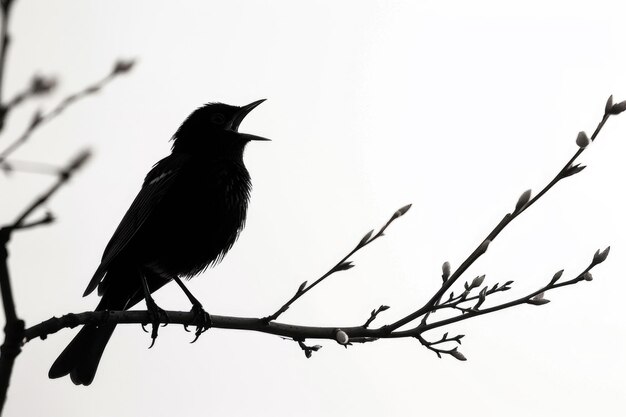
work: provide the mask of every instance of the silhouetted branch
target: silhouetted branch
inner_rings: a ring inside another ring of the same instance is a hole
[[[370,316],[367,320],[363,325],[362,327],[367,328],[377,317],[380,313],[389,309],[390,307],[385,305],[381,305],[378,309],[374,309],[370,314]]]
[[[8,254],[6,246],[10,236],[10,231],[7,229],[0,229],[0,289],[2,296],[3,307],[5,312],[6,322],[4,330],[6,336],[1,347],[0,345],[0,414],[6,399],[6,395],[9,385],[15,359],[21,351],[22,342],[25,326],[24,321],[18,318],[13,298],[7,262]]]
[[[426,304],[414,312],[388,326],[388,330],[392,331],[401,327],[426,314],[434,309],[444,295],[460,277],[481,255],[485,253],[489,245],[510,222],[526,210],[561,180],[582,171],[585,167],[578,164],[573,165],[576,160],[584,151],[589,144],[593,142],[610,116],[619,114],[626,109],[626,101],[617,104],[613,104],[611,95],[606,103],[604,115],[589,140],[584,132],[580,132],[576,141],[579,148],[556,175],[532,200],[530,190],[523,193],[520,197],[512,213],[507,213],[498,224],[448,279],[444,280],[441,287]]]
[[[411,204],[409,204],[396,211],[378,233],[372,237],[374,230],[372,230],[363,237],[354,249],[345,256],[333,267],[310,285],[307,286],[307,281],[303,282],[298,289],[293,297],[290,299],[273,314],[264,318],[264,320],[268,322],[276,319],[283,313],[298,299],[334,273],[350,269],[355,265],[350,260],[349,262],[350,257],[360,250],[384,235],[384,232],[392,222],[406,213],[411,208]]]
[[[53,91],[57,84],[56,78],[52,77],[46,77],[39,75],[34,75],[28,86],[14,96],[5,105],[4,112],[5,110],[4,118],[8,117],[9,113],[16,109],[21,104],[30,98],[46,95]]]
[[[15,358],[20,354],[24,336],[24,321],[19,318],[16,311],[7,263],[8,255],[7,245],[10,239],[12,232],[51,223],[54,219],[50,213],[46,213],[42,218],[28,222],[28,217],[37,209],[48,201],[72,176],[88,159],[91,154],[87,151],[83,151],[62,169],[56,181],[47,191],[37,198],[25,209],[20,213],[12,224],[0,228],[0,289],[6,320],[4,341],[0,349],[0,414],[4,405]]]
[[[42,113],[38,111],[34,113],[30,123],[24,132],[0,153],[0,168],[7,169],[4,165],[8,163],[10,170],[11,164],[7,161],[7,157],[25,143],[38,128],[57,117],[67,108],[81,99],[98,92],[116,77],[131,70],[135,61],[130,61],[118,60],[114,65],[111,71],[102,79],[90,85],[78,92],[70,95],[65,98],[55,107],[47,113]]]
[[[461,344],[461,340],[465,335],[458,335],[452,338],[448,338],[448,333],[445,333],[442,338],[434,342],[430,342],[428,341],[420,335],[415,336],[420,342],[424,346],[428,349],[432,351],[440,358],[445,354],[449,355],[461,361],[467,361],[466,357],[460,352],[458,350],[458,345],[451,349],[445,349],[434,346],[447,343],[454,342],[460,345]]]
[[[354,343],[370,342],[379,339],[405,338],[410,337],[417,338],[430,349],[435,345],[451,341],[460,343],[461,335],[449,338],[445,334],[441,341],[427,342],[421,335],[429,330],[523,304],[540,305],[549,302],[538,295],[558,288],[592,280],[589,272],[597,263],[592,262],[586,269],[574,278],[563,282],[557,282],[561,276],[559,272],[557,279],[537,290],[518,299],[489,308],[478,310],[407,330],[388,331],[386,325],[372,330],[363,325],[347,327],[339,326],[324,327],[304,326],[273,321],[268,323],[264,318],[237,317],[214,315],[210,316],[213,328],[255,331],[285,337],[299,342],[301,349],[306,339],[324,339],[333,340],[343,345]],[[24,330],[24,344],[36,338],[43,339],[65,328],[72,328],[87,324],[148,324],[154,319],[148,311],[90,311],[81,313],[70,313],[58,318],[54,317]],[[192,312],[166,311],[169,325],[176,324],[187,326],[198,326],[201,319]],[[314,351],[320,350],[318,345],[313,347],[304,345],[307,349],[303,348],[308,357]],[[538,299],[545,300],[537,303]],[[602,253],[608,255],[608,251]]]
[[[550,302],[543,296],[552,290],[592,279],[591,270],[608,258],[609,248],[596,252],[588,266],[579,274],[570,280],[562,281],[563,271],[558,271],[546,285],[520,298],[485,308],[483,306],[489,297],[509,290],[513,282],[508,280],[504,285],[483,286],[485,275],[479,276],[470,281],[465,282],[463,291],[455,296],[452,291],[445,299],[446,293],[472,263],[485,252],[492,241],[512,220],[524,211],[559,181],[582,170],[581,166],[572,164],[590,142],[594,140],[609,117],[626,110],[626,102],[613,105],[610,98],[603,118],[590,140],[581,132],[576,141],[580,148],[551,182],[532,200],[530,191],[524,192],[518,200],[512,213],[505,215],[503,219],[452,275],[449,263],[443,263],[442,286],[421,308],[394,323],[373,329],[368,327],[387,306],[382,306],[372,311],[364,325],[348,327],[339,326],[325,327],[303,326],[276,322],[274,318],[281,314],[297,299],[333,273],[351,268],[354,264],[348,259],[356,252],[383,235],[388,226],[396,219],[406,213],[410,206],[406,206],[397,211],[374,237],[374,230],[366,234],[352,251],[325,274],[307,288],[306,282],[301,285],[296,295],[271,316],[263,318],[245,318],[214,315],[210,317],[212,326],[218,328],[257,331],[294,339],[309,357],[321,347],[305,345],[306,339],[330,339],[344,346],[354,343],[371,342],[380,339],[413,337],[440,357],[445,354],[460,360],[466,360],[456,345],[448,350],[444,345],[452,343],[460,344],[462,336],[448,337],[447,333],[433,343],[424,337],[425,332],[454,323],[524,304],[539,306]],[[126,323],[146,324],[154,320],[149,311],[97,311],[66,315],[60,318],[53,318],[26,329],[23,333],[24,343],[36,338],[43,338],[64,328],[72,328],[83,324]],[[170,324],[199,325],[199,317],[191,312],[168,311],[167,316]],[[459,313],[454,316],[428,323],[430,315],[444,309]],[[16,220],[14,226],[25,225],[25,218],[48,197],[39,199]],[[422,317],[421,322],[413,328],[400,330],[400,327]],[[79,162],[70,166],[81,166]]]
[[[27,219],[29,215],[42,205],[58,191],[65,183],[69,181],[73,174],[84,165],[91,156],[91,151],[85,150],[78,154],[75,158],[71,160],[65,168],[60,171],[57,181],[44,193],[32,202],[18,217],[13,224],[6,228],[15,229],[22,227],[23,222]]]
[[[539,306],[551,302],[543,297],[545,293],[552,290],[563,287],[576,284],[583,281],[593,281],[590,271],[597,263],[592,262],[586,269],[575,277],[569,280],[557,283],[561,276],[563,271],[557,272],[551,281],[546,285],[524,296],[512,301],[484,309],[473,309],[464,314],[424,325],[422,324],[407,331],[420,333],[471,318],[491,313],[516,306],[526,304]],[[608,255],[609,248],[602,252]]]
[[[414,336],[425,346],[439,355],[448,354],[460,360],[466,360],[457,348],[446,350],[434,346],[453,339],[446,339],[435,342],[429,342],[421,336],[423,332],[467,319],[523,304],[542,305],[549,302],[544,296],[545,292],[585,280],[592,280],[590,270],[596,265],[604,261],[608,255],[609,248],[595,254],[592,262],[580,275],[568,281],[558,283],[563,271],[559,271],[547,285],[519,299],[487,308],[482,307],[489,296],[509,290],[514,281],[508,281],[501,285],[497,283],[491,287],[482,286],[485,276],[479,276],[464,284],[464,290],[456,296],[451,291],[446,301],[442,302],[443,298],[462,275],[476,260],[486,252],[490,244],[508,224],[537,201],[561,180],[581,172],[586,167],[574,163],[590,143],[594,141],[610,116],[619,114],[626,110],[626,101],[613,105],[612,95],[607,101],[603,116],[590,139],[585,132],[580,132],[576,138],[577,150],[550,182],[533,198],[530,190],[523,192],[519,198],[513,211],[505,216],[478,246],[452,274],[449,262],[445,262],[442,267],[442,283],[440,289],[420,308],[393,323],[374,330],[367,328],[380,312],[389,308],[384,306],[372,311],[369,319],[359,328],[344,328],[349,338],[365,338],[369,341],[381,338]],[[373,239],[373,230],[368,233],[353,250],[325,274],[308,287],[306,281],[300,286],[295,295],[276,312],[261,321],[269,326],[300,297],[333,273],[354,267],[353,263],[348,259],[356,252],[382,235],[385,229],[397,218],[404,214],[410,208],[410,204],[397,211]],[[431,314],[444,309],[460,312],[461,314],[428,324],[428,320]],[[399,331],[398,329],[420,318],[420,324],[409,330]],[[291,337],[303,343],[305,337],[314,337],[311,332],[308,336],[301,331]],[[328,328],[324,328],[326,338],[330,338]],[[307,357],[312,353],[309,348]]]
[[[1,23],[0,36],[0,131],[2,130],[7,112],[7,108],[4,102],[4,79],[7,57],[7,51],[10,43],[9,26],[11,8],[13,4],[13,0],[0,0]]]

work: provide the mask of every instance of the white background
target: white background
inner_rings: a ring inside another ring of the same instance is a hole
[[[18,313],[31,325],[55,315],[93,309],[98,299],[80,297],[109,238],[153,163],[169,152],[168,139],[189,112],[208,101],[242,105],[261,98],[269,99],[248,117],[240,130],[272,138],[274,142],[250,144],[245,157],[254,185],[247,228],[222,264],[190,282],[190,288],[213,314],[261,317],[277,309],[304,280],[314,280],[352,248],[365,232],[384,223],[397,208],[413,202],[413,209],[390,228],[386,236],[355,257],[356,268],[336,275],[302,299],[280,319],[290,323],[337,326],[361,324],[380,303],[392,306],[376,323],[392,322],[420,306],[438,288],[443,260],[457,267],[529,187],[538,192],[575,151],[578,130],[594,131],[609,93],[626,100],[625,11],[620,2],[548,1],[505,2],[497,1],[168,1],[19,1],[15,4],[7,78],[8,96],[25,85],[35,71],[59,75],[62,85],[49,100],[33,102],[11,116],[0,146],[17,137],[37,107],[45,108],[107,73],[117,57],[138,57],[139,63],[129,76],[117,80],[96,97],[86,99],[40,131],[13,157],[62,164],[81,148],[93,148],[95,159],[47,206],[60,218],[55,225],[14,235],[10,261]],[[485,272],[489,284],[515,279],[515,288],[497,300],[508,300],[540,286],[562,267],[568,279],[586,267],[596,249],[611,245],[611,257],[594,271],[594,280],[548,294],[553,303],[540,307],[524,306],[458,324],[448,331],[467,334],[460,349],[470,360],[439,359],[414,340],[391,340],[345,349],[329,341],[309,360],[295,343],[269,335],[212,329],[194,345],[179,325],[163,329],[154,349],[148,350],[149,338],[138,326],[120,326],[108,346],[93,385],[76,388],[68,379],[48,380],[47,369],[76,330],[29,343],[17,360],[5,415],[10,416],[404,416],[408,415],[523,416],[623,416],[626,391],[626,336],[623,314],[626,232],[624,188],[626,145],[626,116],[613,118],[581,160],[589,168],[559,185],[505,230],[467,274],[467,280]],[[1,178],[1,222],[9,222],[52,178],[21,173]],[[165,309],[186,310],[190,307],[179,289],[169,285],[155,296]]]

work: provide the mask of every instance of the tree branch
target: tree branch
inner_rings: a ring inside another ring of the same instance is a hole
[[[10,42],[10,37],[8,28],[9,24],[11,8],[13,4],[13,0],[0,0],[1,23],[0,36],[0,131],[3,129],[7,111],[7,108],[5,104],[3,95],[4,91],[4,79],[7,57],[7,52]]]
[[[372,237],[374,230],[372,230],[365,235],[353,250],[346,255],[334,266],[318,279],[308,286],[306,281],[301,284],[294,296],[290,299],[274,313],[264,318],[265,322],[269,322],[275,320],[291,306],[298,299],[334,273],[350,269],[355,266],[349,259],[357,252],[384,235],[385,230],[390,226],[393,221],[402,216],[411,208],[411,203],[397,210],[375,236]]]
[[[238,317],[215,315],[210,316],[213,328],[254,331],[285,337],[302,343],[307,339],[326,339],[340,342],[338,332],[344,333],[348,337],[341,345],[346,345],[352,342],[373,341],[377,339],[416,338],[428,347],[450,341],[455,341],[460,344],[461,335],[449,338],[445,334],[441,341],[428,342],[422,337],[423,333],[436,328],[524,304],[537,304],[531,301],[542,293],[581,282],[592,280],[589,271],[600,262],[592,262],[586,269],[574,278],[559,283],[560,274],[548,284],[533,292],[515,300],[488,308],[474,311],[425,325],[421,325],[409,330],[387,331],[387,325],[372,330],[363,325],[345,327],[341,326],[319,327],[275,322],[268,322],[263,318]],[[23,338],[24,344],[38,338],[45,339],[49,336],[65,328],[72,328],[87,324],[137,324],[144,325],[150,323],[153,318],[148,311],[90,311],[79,313],[70,313],[58,318],[54,317],[26,329]],[[185,326],[198,326],[201,318],[192,312],[166,311],[169,324],[177,324]],[[319,350],[308,347],[309,352]],[[378,309],[372,315],[376,315],[382,310]],[[547,304],[547,300],[538,304]]]
[[[443,296],[469,267],[481,256],[485,253],[489,245],[511,221],[524,212],[561,180],[582,171],[585,167],[573,164],[579,156],[583,153],[590,141],[593,142],[611,115],[616,115],[626,110],[626,100],[614,105],[610,96],[605,107],[604,115],[595,130],[590,140],[584,141],[579,140],[581,135],[586,136],[582,131],[577,139],[578,149],[555,176],[534,198],[530,199],[530,191],[524,192],[520,197],[512,213],[507,213],[502,219],[470,255],[462,263],[449,278],[444,281],[441,287],[424,306],[388,326],[386,330],[390,332],[403,326],[426,314],[434,308]]]
[[[0,349],[0,415],[4,405],[14,363],[21,350],[24,337],[24,321],[19,318],[16,311],[11,285],[8,267],[8,253],[7,246],[13,231],[27,229],[52,222],[52,216],[48,213],[42,218],[31,222],[27,222],[28,217],[37,209],[51,198],[72,176],[88,159],[91,154],[87,151],[83,151],[62,170],[56,181],[47,191],[37,198],[19,215],[13,223],[0,229],[0,289],[6,320],[4,341]]]
[[[21,135],[0,152],[0,168],[7,169],[6,164],[7,157],[17,150],[21,146],[25,143],[38,128],[57,117],[66,109],[73,104],[82,99],[98,92],[115,78],[119,75],[123,74],[131,70],[135,61],[128,61],[118,60],[111,71],[102,79],[90,85],[78,92],[65,97],[58,105],[48,112],[43,114],[39,111],[35,112],[28,127]],[[8,168],[10,170],[10,163]]]

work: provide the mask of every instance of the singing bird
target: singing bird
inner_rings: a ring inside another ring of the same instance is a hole
[[[153,317],[153,342],[156,335],[160,310],[150,294],[173,280],[181,287],[193,305],[192,311],[207,318],[201,304],[187,289],[181,279],[193,277],[221,260],[233,245],[244,226],[251,187],[249,174],[243,162],[244,148],[249,141],[268,140],[262,137],[238,132],[239,125],[248,113],[265,100],[259,100],[242,107],[213,103],[204,105],[190,114],[173,136],[171,154],[158,162],[147,175],[139,192],[106,247],[100,264],[83,294],[88,295],[97,288],[101,299],[95,311],[128,309],[144,299]],[[49,378],[58,378],[69,374],[75,385],[89,385],[93,381],[101,356],[115,328],[115,324],[86,324],[55,361],[49,372]],[[208,327],[206,323],[198,328],[196,336]]]

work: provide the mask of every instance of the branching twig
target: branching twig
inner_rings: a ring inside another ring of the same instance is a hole
[[[31,98],[47,94],[53,91],[57,84],[56,78],[52,77],[46,77],[39,75],[35,75],[31,80],[30,84],[24,89],[7,102],[5,110],[5,118],[13,110],[28,99]]]
[[[17,218],[12,225],[6,227],[12,230],[23,227],[23,224],[30,214],[42,205],[60,189],[64,185],[69,181],[73,174],[85,164],[91,155],[90,151],[84,150],[78,154],[75,158],[70,161],[66,167],[62,169],[56,182],[45,192],[31,203]]]
[[[300,340],[296,340],[299,346],[304,352],[306,357],[309,358],[312,356],[312,353],[317,351],[323,347],[320,345],[307,346],[304,342]]]
[[[389,309],[391,307],[384,305],[382,305],[377,309],[372,310],[370,316],[366,322],[364,323],[362,327],[367,328],[376,318],[380,313]]]
[[[434,342],[430,342],[420,335],[415,336],[420,342],[424,346],[428,349],[432,351],[440,358],[442,358],[442,354],[446,354],[451,356],[461,361],[465,361],[467,360],[463,354],[458,351],[458,346],[451,349],[442,349],[434,346],[441,344],[449,342],[455,342],[460,345],[461,344],[461,340],[465,335],[458,335],[449,339],[447,331],[440,340]]]
[[[526,210],[561,180],[582,171],[585,167],[578,165],[573,165],[576,160],[584,151],[589,143],[594,141],[604,125],[611,115],[616,115],[626,110],[626,100],[614,105],[611,96],[606,104],[604,114],[602,118],[590,139],[589,140],[584,132],[580,132],[577,142],[579,148],[550,182],[534,197],[530,198],[530,191],[524,192],[520,197],[512,213],[507,213],[495,227],[479,245],[454,272],[424,306],[401,319],[387,326],[387,331],[391,332],[429,313],[437,304],[443,296],[459,278],[481,255],[485,253],[489,245],[510,222]]]
[[[510,290],[514,281],[508,281],[501,285],[497,283],[492,287],[484,286],[478,295],[469,296],[473,289],[480,287],[485,277],[484,275],[477,277],[470,283],[466,282],[464,291],[455,297],[454,292],[450,293],[447,301],[435,305],[429,312],[425,314],[421,324],[425,324],[430,314],[443,309],[450,308],[459,310],[463,312],[469,312],[470,310],[479,308],[488,296],[492,295],[498,292],[502,292]],[[471,308],[460,307],[460,304],[472,301],[476,300],[478,302]]]
[[[20,319],[16,311],[11,285],[7,262],[8,254],[7,248],[12,232],[50,223],[53,219],[51,214],[47,213],[43,218],[33,221],[27,222],[29,216],[37,209],[51,198],[89,158],[89,152],[84,151],[75,158],[63,169],[56,182],[44,193],[30,204],[16,219],[13,223],[0,229],[0,288],[6,320],[4,341],[0,349],[0,414],[4,405],[15,358],[19,355],[24,337],[24,321]]]
[[[367,342],[379,339],[387,339],[413,337],[419,339],[423,333],[440,327],[522,304],[539,304],[533,301],[539,294],[592,279],[589,270],[599,263],[594,260],[582,273],[567,281],[559,282],[561,271],[545,286],[518,299],[492,307],[471,312],[407,330],[386,331],[385,326],[374,329],[367,328],[362,325],[349,327],[325,327],[303,326],[272,321],[268,323],[262,318],[254,318],[211,315],[212,328],[255,331],[281,336],[303,343],[307,339],[326,339],[336,341],[343,345]],[[59,318],[54,317],[24,330],[24,344],[36,338],[44,338],[65,328],[73,328],[80,325],[113,323],[118,324],[148,324],[152,319],[148,311],[90,311],[76,314],[71,313]],[[166,311],[170,325],[175,324],[190,326],[197,326],[199,318],[192,312]],[[441,340],[434,342],[423,341],[431,347],[447,341],[460,343],[461,335],[450,338],[446,334]],[[608,251],[601,252],[605,260]]]
[[[30,123],[24,132],[15,140],[4,149],[0,154],[0,167],[4,166],[7,157],[27,141],[30,137],[39,127],[52,120],[62,113],[68,107],[81,99],[98,92],[111,81],[119,75],[128,72],[133,66],[134,61],[117,61],[110,73],[106,75],[103,79],[92,84],[80,91],[70,95],[65,98],[55,107],[47,113],[36,112],[33,116]]]
[[[542,305],[549,302],[543,295],[549,291],[592,279],[591,270],[607,258],[609,250],[597,251],[587,268],[575,277],[566,281],[561,281],[563,271],[557,272],[548,284],[518,299],[485,308],[483,304],[489,295],[510,290],[511,280],[501,286],[497,284],[490,288],[482,285],[485,277],[480,276],[465,284],[463,292],[456,296],[452,292],[446,301],[440,302],[452,285],[471,264],[475,260],[486,251],[489,244],[510,221],[530,206],[542,195],[561,179],[581,171],[581,167],[571,165],[590,140],[580,140],[580,134],[577,142],[581,148],[552,181],[532,200],[529,192],[522,193],[513,212],[508,214],[456,271],[451,275],[449,263],[444,263],[441,287],[430,300],[421,308],[395,323],[374,329],[368,327],[378,315],[388,307],[382,306],[372,311],[369,318],[363,325],[350,327],[316,327],[279,323],[274,320],[302,295],[333,273],[350,268],[352,264],[348,259],[355,253],[382,235],[389,225],[408,210],[409,205],[397,211],[376,235],[372,237],[374,231],[368,232],[354,249],[325,274],[308,287],[306,282],[301,285],[296,295],[271,316],[263,318],[244,318],[220,316],[211,316],[212,327],[257,331],[282,336],[297,341],[307,356],[320,348],[316,345],[311,347],[305,344],[306,339],[325,339],[334,340],[344,346],[357,342],[370,342],[378,339],[411,337],[416,338],[425,346],[440,356],[446,354],[461,360],[466,359],[458,350],[458,346],[451,349],[443,349],[438,346],[447,342],[460,343],[461,335],[449,338],[447,333],[439,340],[431,343],[423,337],[424,333],[440,327],[523,304]],[[73,314],[48,320],[25,330],[23,340],[28,341],[38,337],[42,338],[61,329],[91,323],[148,323],[151,319],[150,313],[143,311],[110,311]],[[406,324],[420,317],[426,317],[442,309],[449,309],[462,312],[457,315],[429,323],[424,320],[413,328],[400,330],[398,323]],[[171,324],[196,325],[197,317],[189,312],[167,312]],[[617,105],[608,104],[606,113],[591,139],[595,138],[610,115],[626,110],[626,101]],[[35,208],[27,210],[15,225],[25,224],[24,219]],[[473,303],[472,307],[463,307],[463,303]],[[482,287],[476,296],[470,293]],[[622,110],[616,111],[616,105]]]
[[[323,275],[311,284],[307,286],[307,281],[303,282],[298,289],[293,297],[290,299],[274,313],[264,318],[265,322],[269,322],[275,320],[283,313],[298,299],[331,275],[337,272],[347,270],[352,268],[355,265],[349,260],[351,256],[377,239],[383,236],[385,231],[393,221],[405,214],[410,209],[411,203],[397,210],[380,230],[377,234],[372,237],[374,230],[372,230],[366,234],[352,251],[342,258],[339,262]]]
[[[563,271],[558,271],[553,277],[549,283],[537,290],[517,299],[485,309],[474,309],[466,314],[445,319],[425,325],[420,325],[407,331],[420,333],[478,316],[488,314],[505,309],[524,304],[535,305],[543,305],[550,302],[543,297],[545,293],[552,290],[563,287],[576,284],[583,281],[591,281],[593,278],[590,272],[592,268],[604,261],[608,256],[609,246],[603,252],[597,251],[591,263],[579,274],[570,280],[559,282],[560,278],[562,277]]]

